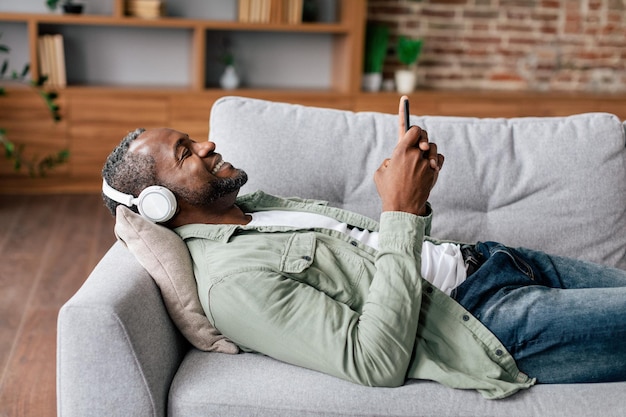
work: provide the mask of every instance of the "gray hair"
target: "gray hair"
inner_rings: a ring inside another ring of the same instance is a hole
[[[137,197],[146,187],[157,184],[155,160],[150,156],[146,155],[127,152],[131,144],[145,129],[139,128],[126,135],[120,143],[110,154],[107,158],[102,170],[102,176],[110,186],[119,191],[126,194],[130,194]],[[102,196],[106,206],[113,215],[115,215],[117,206],[121,204],[113,200],[103,194]],[[137,212],[137,207],[131,207],[133,211]]]

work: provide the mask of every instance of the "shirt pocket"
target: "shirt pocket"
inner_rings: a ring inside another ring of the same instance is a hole
[[[285,250],[281,258],[281,272],[292,279],[314,288],[339,302],[355,307],[363,300],[360,289],[361,281],[365,271],[364,260],[352,251],[317,240],[315,233],[302,233],[292,235],[285,246]]]
[[[311,266],[314,256],[316,243],[316,239],[314,233],[297,233],[290,236],[285,245],[281,258],[279,267],[282,272],[293,274],[301,273]]]

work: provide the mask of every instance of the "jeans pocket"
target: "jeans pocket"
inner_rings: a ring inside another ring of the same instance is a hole
[[[513,263],[514,267],[528,277],[530,280],[535,281],[536,276],[534,271],[530,264],[518,253],[514,249],[501,245],[499,245],[491,249],[491,255],[499,254],[503,254],[509,257]]]

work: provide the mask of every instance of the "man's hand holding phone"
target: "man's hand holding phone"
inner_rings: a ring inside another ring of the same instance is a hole
[[[417,126],[409,126],[409,120],[408,97],[404,96],[400,99],[399,116],[398,143],[390,158],[385,159],[373,177],[383,204],[382,211],[402,211],[424,216],[427,212],[426,205],[430,192],[437,180],[438,174],[444,163],[444,156],[437,153],[437,145],[428,141],[428,135],[426,131]]]

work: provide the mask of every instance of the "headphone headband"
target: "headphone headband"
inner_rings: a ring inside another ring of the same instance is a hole
[[[105,195],[115,201],[130,207],[137,204],[137,200],[132,195],[123,193],[113,188],[108,184],[104,178],[103,179],[102,190]]]

